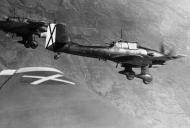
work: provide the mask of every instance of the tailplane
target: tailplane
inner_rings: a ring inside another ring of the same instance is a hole
[[[69,38],[68,33],[66,29],[66,25],[64,24],[56,24],[52,23],[50,24],[49,24],[47,29],[46,38],[45,48],[50,50],[57,51],[55,50],[59,47],[57,46],[63,45],[70,42],[70,36]]]

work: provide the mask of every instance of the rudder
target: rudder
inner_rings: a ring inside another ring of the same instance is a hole
[[[50,24],[49,24],[47,29],[46,38],[45,48],[50,50],[54,50],[55,51],[57,45],[64,44],[70,42],[70,36],[69,38],[68,33],[66,29],[66,25],[62,23],[60,24],[56,24],[52,23]]]

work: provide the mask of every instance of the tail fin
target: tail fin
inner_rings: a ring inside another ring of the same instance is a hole
[[[57,44],[64,44],[70,42],[70,37],[68,36],[68,32],[66,30],[66,25],[64,24],[56,24],[52,23],[51,25],[50,23],[47,29],[46,38],[45,48],[51,50],[55,51],[56,48],[57,50],[56,46],[57,48]]]
[[[49,24],[47,29],[46,38],[45,48],[48,49],[55,43],[56,35],[56,24],[55,24],[51,23],[53,24]]]

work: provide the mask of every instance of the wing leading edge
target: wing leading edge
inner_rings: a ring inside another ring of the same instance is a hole
[[[61,71],[51,68],[34,67],[30,68],[26,68],[15,70],[5,70],[0,73],[0,80],[3,80],[3,78],[11,77],[4,87],[0,92],[0,123],[1,127],[18,128],[43,128],[41,127],[68,128],[74,127],[81,128],[87,127],[100,128],[126,128],[126,126],[132,128],[136,128],[140,126],[137,120],[133,119],[129,116],[125,116],[121,113],[114,107],[90,91],[84,89],[79,86],[70,78],[60,75],[65,75]],[[76,84],[74,84],[61,81],[57,81],[56,79],[63,80],[67,80]],[[58,75],[55,77],[49,77],[49,76]],[[36,81],[37,84],[31,84]],[[44,77],[39,79],[39,76]],[[27,76],[29,77],[22,77]]]

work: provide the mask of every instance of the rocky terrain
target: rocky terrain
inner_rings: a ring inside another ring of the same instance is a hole
[[[40,45],[36,50],[26,49],[21,45],[16,42],[17,38],[12,39],[1,32],[0,35],[0,69],[13,68],[17,68],[25,66],[48,66],[57,68],[64,71],[67,75],[71,77],[85,88],[99,95],[104,99],[109,101],[123,113],[138,120],[142,121],[147,128],[190,128],[190,79],[190,66],[189,57],[168,63],[167,65],[160,68],[150,70],[154,77],[154,82],[150,85],[144,85],[141,80],[137,79],[130,81],[126,80],[125,77],[117,73],[121,68],[115,69],[115,64],[110,62],[105,62],[94,59],[86,58],[70,55],[63,54],[59,60],[53,61],[53,53],[44,49],[43,39],[39,39]],[[169,48],[175,47],[177,53],[190,55],[190,30],[190,2],[186,0],[126,0],[41,0],[1,0],[0,5],[0,16],[13,15],[15,9],[15,15],[32,18],[38,20],[44,20],[62,22],[66,23],[72,36],[72,40],[82,44],[91,45],[104,45],[112,41],[120,39],[120,29],[123,28],[124,32],[124,39],[132,41],[137,41],[142,45],[159,50],[160,42],[164,42]]]

